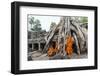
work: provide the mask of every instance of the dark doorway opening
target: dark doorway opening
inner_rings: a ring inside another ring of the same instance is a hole
[[[45,45],[45,43],[40,43],[40,47],[42,51],[43,50]]]
[[[28,48],[32,49],[32,44],[28,44]]]
[[[34,43],[34,50],[38,50],[39,46],[38,43]]]

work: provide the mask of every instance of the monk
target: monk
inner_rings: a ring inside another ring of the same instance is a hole
[[[50,46],[47,53],[49,57],[51,57],[55,55],[57,52],[58,54],[58,49],[57,44],[58,43],[54,42],[51,44],[51,48]]]
[[[54,49],[51,45],[51,48],[50,46],[47,53],[49,58],[50,57],[51,57],[55,55]]]
[[[67,37],[66,40],[66,45],[65,49],[66,53],[68,56],[68,58],[72,58],[71,57],[73,53],[73,46],[74,40],[72,36],[71,35]]]

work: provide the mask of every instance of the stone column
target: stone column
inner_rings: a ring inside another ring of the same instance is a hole
[[[34,50],[34,43],[32,43],[32,50]]]
[[[39,48],[37,49],[40,50],[41,50],[40,45],[40,43],[38,43]]]

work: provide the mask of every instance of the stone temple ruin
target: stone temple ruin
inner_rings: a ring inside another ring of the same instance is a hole
[[[36,32],[30,31],[28,31],[28,49],[32,51],[36,51],[36,50],[40,51],[43,50],[44,46],[46,42],[45,39],[45,35],[46,37],[47,32],[43,30],[43,31]]]
[[[66,43],[66,39],[69,35],[73,36],[74,40],[75,47],[73,49],[78,51],[76,51],[79,55],[83,52],[87,52],[88,43],[87,42],[88,38],[86,37],[88,36],[87,33],[87,27],[80,26],[83,25],[87,26],[87,23],[83,24],[84,23],[80,23],[75,19],[72,18],[74,17],[61,17],[61,18],[60,22],[56,25],[56,24],[51,28],[50,28],[49,32],[43,31],[35,32],[29,31],[28,34],[28,47],[29,51],[31,48],[31,51],[37,51],[35,50],[40,51],[42,52],[40,53],[47,53],[49,48],[50,48],[52,42],[56,42],[58,46],[58,47],[56,48],[61,49],[63,50],[59,50],[62,52],[58,52],[63,54],[63,56],[67,56],[67,54],[65,52],[65,48],[66,46],[64,45],[68,45]],[[55,55],[58,54],[58,53],[55,53]]]

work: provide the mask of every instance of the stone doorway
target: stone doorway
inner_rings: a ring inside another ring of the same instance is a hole
[[[38,43],[34,43],[34,50],[38,50],[39,46]]]

